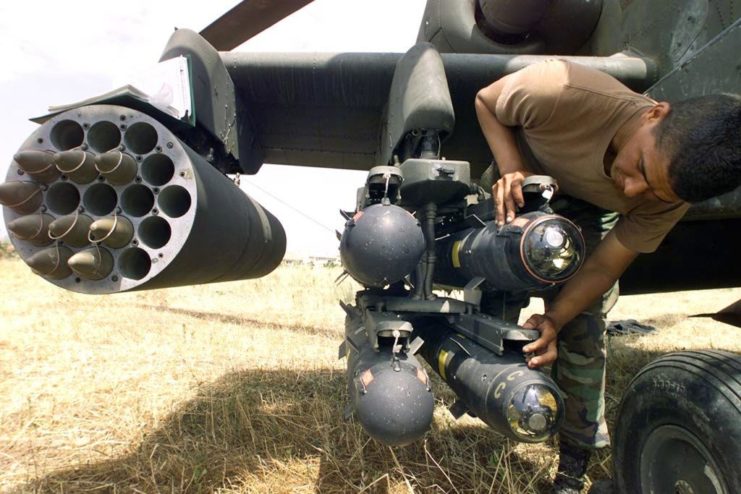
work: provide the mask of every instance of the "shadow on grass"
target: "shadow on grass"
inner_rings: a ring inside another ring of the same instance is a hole
[[[139,444],[131,445],[131,453],[120,457],[57,471],[20,488],[20,492],[211,492],[217,490],[244,492],[304,492],[331,493],[364,492],[383,493],[411,487],[417,492],[488,492],[493,485],[492,492],[544,492],[551,460],[536,464],[512,451],[513,445],[484,427],[466,426],[443,427],[428,434],[426,439],[408,447],[391,450],[369,439],[355,422],[341,420],[345,401],[344,374],[330,370],[307,371],[293,370],[246,370],[227,374],[215,382],[203,385],[195,398],[183,404],[163,420],[160,425]]]
[[[295,323],[287,324],[283,324],[257,319],[248,318],[243,316],[213,312],[147,304],[139,304],[134,306],[143,309],[170,313],[178,315],[182,315],[203,321],[214,321],[226,324],[241,325],[246,324],[260,326],[271,329],[295,331],[299,329],[303,332],[314,335],[337,337],[340,333],[336,330],[326,327],[316,326],[296,325]],[[124,307],[131,307],[129,304]]]

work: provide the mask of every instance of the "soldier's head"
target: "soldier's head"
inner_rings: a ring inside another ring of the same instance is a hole
[[[732,190],[741,185],[741,98],[734,95],[719,94],[695,98],[672,104],[661,102],[643,112],[640,116],[638,127],[619,151],[612,164],[610,176],[627,197],[641,196],[666,202],[686,201],[697,202]]]
[[[733,190],[741,184],[741,96],[728,94],[719,94],[693,98],[672,104],[669,110],[653,129],[658,151],[668,157],[668,178],[671,188],[678,197],[687,202],[698,202]]]

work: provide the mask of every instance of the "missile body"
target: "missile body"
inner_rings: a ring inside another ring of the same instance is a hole
[[[19,217],[8,223],[7,228],[13,236],[19,239],[27,241],[35,245],[40,246],[49,245],[53,241],[48,234],[50,224],[54,221],[53,217],[47,214],[34,214]]]
[[[54,154],[48,151],[34,150],[27,150],[17,153],[14,157],[18,167],[36,181],[46,184],[51,183],[59,178],[61,173],[56,167],[54,161]]]
[[[29,214],[35,212],[41,205],[43,201],[43,197],[41,187],[37,184],[32,182],[11,181],[0,184],[0,204],[9,208],[21,214]]]
[[[130,243],[134,235],[133,223],[124,217],[119,216],[104,218],[94,221],[90,226],[90,238],[96,242],[101,242],[107,246],[113,248],[121,248]]]
[[[462,412],[468,412],[477,417],[495,430],[515,440],[525,442],[542,442],[554,435],[563,419],[564,403],[556,384],[542,372],[528,368],[520,351],[507,350],[501,355],[497,355],[455,332],[442,324],[432,324],[423,328],[420,333],[425,342],[421,350],[422,356],[460,398],[456,407]]]
[[[49,227],[49,235],[52,239],[63,241],[64,243],[74,247],[82,247],[89,244],[88,233],[93,220],[89,216],[82,214],[70,214],[57,219],[52,222]]]
[[[128,154],[117,151],[111,151],[100,155],[95,158],[95,167],[106,179],[110,184],[117,185],[124,185],[130,183],[135,179],[138,169],[136,160]]]
[[[344,345],[348,359],[347,364],[348,390],[351,405],[361,425],[370,436],[384,444],[392,446],[402,446],[415,441],[422,437],[429,428],[432,420],[434,405],[434,400],[429,380],[419,361],[409,353],[394,353],[392,346],[383,346],[376,351],[367,338],[362,324],[357,316],[349,315],[346,321],[346,339]]]
[[[69,276],[72,272],[67,263],[69,259],[73,254],[69,248],[59,245],[45,248],[36,252],[25,261],[32,269],[36,273],[49,279],[56,280],[63,279]]]
[[[95,167],[95,157],[90,153],[80,150],[67,150],[55,154],[54,159],[58,170],[65,175],[72,181],[78,184],[87,184],[93,181],[98,175],[98,171]]]
[[[99,280],[108,276],[113,271],[113,257],[107,250],[96,246],[79,252],[69,258],[68,263],[71,270],[79,277],[89,280]]]

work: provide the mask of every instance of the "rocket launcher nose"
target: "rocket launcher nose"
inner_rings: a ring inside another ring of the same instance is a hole
[[[51,152],[36,150],[24,150],[14,155],[14,159],[18,165],[19,168],[25,172],[36,181],[47,184],[51,183],[57,179],[61,174],[59,170],[55,167],[54,158],[54,154]]]
[[[60,240],[74,247],[82,247],[89,244],[88,233],[93,219],[84,214],[71,214],[54,220],[49,226],[49,236],[54,240]]]
[[[124,185],[130,183],[135,179],[137,172],[137,164],[135,159],[131,156],[125,153],[118,151],[110,151],[100,155],[95,158],[95,167],[107,180],[110,184],[117,185]]]
[[[113,268],[113,257],[106,249],[97,247],[92,247],[74,254],[68,261],[69,268],[79,277],[90,280],[99,280],[104,278],[112,272]]]
[[[114,248],[122,248],[131,242],[134,234],[134,229],[132,223],[127,219],[121,216],[104,218],[94,221],[90,227],[90,240],[97,242],[101,242],[105,245]]]
[[[98,174],[95,164],[95,159],[92,154],[81,150],[67,150],[55,154],[54,159],[57,169],[68,177],[72,181],[79,184],[87,184],[93,181]]]
[[[28,214],[36,211],[41,205],[43,201],[42,191],[40,186],[32,182],[27,182],[13,181],[0,184],[0,204],[12,209],[18,213],[23,214]]]
[[[32,269],[36,273],[51,279],[62,279],[73,273],[67,263],[72,255],[72,251],[68,248],[63,246],[55,246],[46,248],[37,252],[28,258],[26,262]]]
[[[50,224],[55,220],[52,216],[45,214],[34,214],[19,217],[8,223],[7,228],[16,238],[27,241],[39,246],[48,245],[53,241],[48,234]]]

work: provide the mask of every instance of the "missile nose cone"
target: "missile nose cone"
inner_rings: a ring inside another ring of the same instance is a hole
[[[33,271],[40,275],[53,279],[62,279],[70,275],[72,272],[67,263],[72,255],[72,251],[66,247],[62,246],[57,246],[44,249],[30,256],[26,261]]]
[[[7,224],[8,230],[18,239],[27,241],[39,246],[51,244],[52,240],[48,235],[48,230],[50,225],[54,219],[52,216],[45,214],[34,214],[17,218]]]
[[[19,168],[37,181],[48,184],[57,179],[61,174],[58,169],[54,166],[54,154],[50,152],[38,150],[24,150],[14,155],[14,160],[18,165]]]
[[[0,184],[0,204],[10,208],[21,214],[28,214],[37,210],[41,205],[43,201],[42,190],[38,184],[31,182],[12,181]]]
[[[68,176],[70,180],[79,184],[85,184],[89,183],[95,179],[98,173],[95,167],[95,159],[92,154],[81,150],[67,150],[55,154],[54,159],[57,169]]]
[[[49,236],[55,240],[60,240],[74,247],[81,247],[89,244],[88,233],[91,224],[93,220],[86,215],[80,214],[73,214],[61,217],[53,221],[49,226]]]
[[[125,153],[118,151],[110,151],[100,155],[95,158],[96,168],[112,185],[123,185],[129,183],[135,179],[137,172],[137,164],[135,159],[131,156]]]
[[[91,239],[97,242],[101,242],[107,246],[114,248],[121,248],[128,244],[133,237],[134,230],[132,224],[127,218],[120,216],[104,218],[94,221],[90,227],[90,235]]]
[[[113,257],[106,249],[94,247],[79,252],[70,257],[67,263],[70,269],[79,277],[90,280],[99,280],[104,278],[110,274],[113,268]]]

